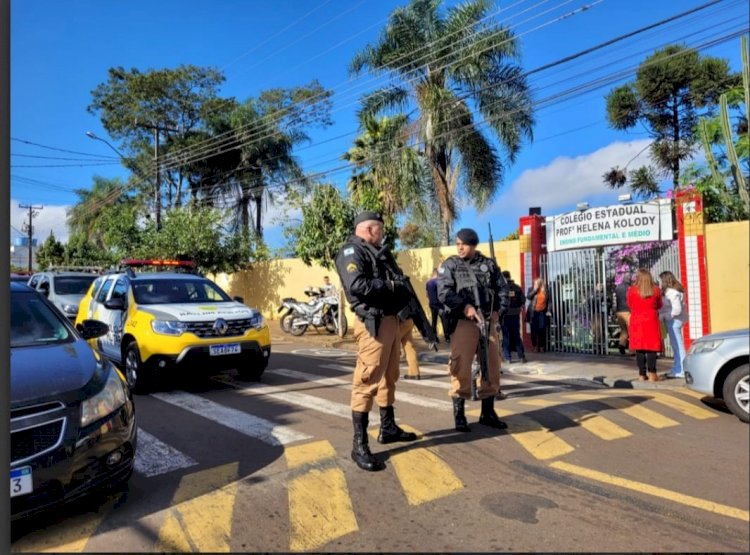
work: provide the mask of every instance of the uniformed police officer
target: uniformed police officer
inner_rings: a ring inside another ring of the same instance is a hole
[[[416,435],[405,431],[396,425],[393,406],[395,394],[395,384],[399,377],[400,339],[398,314],[407,304],[410,295],[403,285],[404,277],[391,252],[381,245],[384,235],[383,219],[378,213],[366,211],[356,216],[354,233],[341,248],[336,257],[336,267],[349,304],[357,316],[354,325],[354,336],[358,345],[358,355],[354,373],[351,403],[354,432],[352,458],[360,468],[370,471],[382,470],[385,466],[373,456],[369,448],[367,435],[368,417],[374,401],[379,405],[381,422],[378,442],[415,441]]]
[[[450,257],[443,264],[438,274],[438,297],[446,308],[451,340],[451,356],[449,366],[451,381],[449,395],[452,396],[456,431],[470,432],[464,411],[465,399],[471,399],[471,366],[477,351],[480,338],[479,324],[490,319],[489,347],[487,351],[488,361],[488,382],[477,383],[477,394],[481,401],[481,414],[478,423],[502,430],[508,426],[497,417],[494,408],[494,399],[499,390],[500,380],[500,353],[497,329],[498,319],[508,308],[507,285],[498,267],[492,259],[486,257],[476,250],[479,241],[476,231],[465,227],[457,232],[456,245],[458,254]]]

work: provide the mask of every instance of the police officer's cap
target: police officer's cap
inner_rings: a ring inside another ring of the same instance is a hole
[[[377,221],[383,223],[384,221],[382,217],[379,213],[371,211],[363,211],[357,215],[354,221],[354,226],[356,226],[363,222],[370,221]]]
[[[457,233],[457,238],[463,243],[472,246],[477,246],[479,242],[478,234],[472,229],[468,228],[461,228]]]

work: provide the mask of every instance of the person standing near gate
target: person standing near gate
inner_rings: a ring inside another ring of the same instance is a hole
[[[472,229],[464,228],[457,232],[456,245],[458,254],[450,257],[443,263],[438,272],[438,295],[441,302],[446,307],[451,348],[449,367],[451,385],[448,392],[453,402],[455,429],[462,432],[470,431],[465,415],[465,400],[471,399],[471,366],[478,349],[481,333],[479,326],[490,320],[487,354],[488,380],[477,384],[477,397],[482,400],[479,423],[497,429],[503,429],[508,426],[498,418],[494,410],[494,399],[500,388],[500,353],[497,329],[498,318],[508,310],[507,284],[495,262],[475,249],[479,242],[477,233]]]
[[[502,274],[508,286],[508,294],[509,304],[507,312],[502,318],[501,327],[503,336],[502,339],[502,349],[505,362],[511,362],[511,351],[515,349],[520,360],[525,364],[527,361],[523,344],[520,334],[520,314],[526,299],[522,289],[511,279],[511,275],[509,271],[503,271]]]
[[[627,292],[631,283],[631,277],[630,273],[625,273],[622,277],[621,283],[615,287],[615,313],[618,325],[620,330],[618,347],[621,355],[627,355],[627,351],[629,344],[630,309],[627,303]]]
[[[437,280],[438,272],[437,268],[433,269],[431,278],[426,283],[426,291],[428,300],[429,308],[431,312],[431,326],[436,338],[437,336],[437,322],[440,315],[441,305],[438,296],[438,284]],[[443,330],[444,335],[445,337],[445,330]]]
[[[684,324],[688,319],[684,299],[684,288],[671,271],[665,271],[658,275],[661,281],[663,293],[662,301],[663,305],[659,315],[666,327],[673,353],[674,361],[673,366],[667,377],[674,378],[684,378],[682,362],[686,354],[682,331]]]
[[[656,356],[661,349],[662,342],[659,317],[658,312],[662,305],[661,292],[648,270],[641,268],[637,271],[634,285],[628,289],[627,302],[631,312],[629,330],[630,348],[636,352],[636,361],[638,368],[640,381],[660,381],[656,371]]]
[[[390,250],[381,245],[384,237],[383,219],[378,213],[366,211],[359,214],[354,221],[354,233],[340,249],[335,260],[336,268],[349,304],[357,316],[354,325],[354,335],[359,350],[353,377],[351,404],[354,435],[351,457],[361,469],[369,471],[382,470],[386,466],[374,457],[369,448],[367,430],[370,411],[374,402],[380,406],[380,430],[378,441],[385,444],[400,441],[415,441],[417,435],[405,431],[396,425],[394,413],[395,388],[399,375],[400,345],[400,326],[397,314],[408,304],[409,292],[403,284],[404,278]]]
[[[542,278],[538,277],[534,282],[534,284],[528,291],[526,295],[528,302],[526,314],[526,320],[530,325],[531,341],[534,348],[535,352],[544,352],[547,347],[548,309],[550,305],[550,298],[546,284]]]

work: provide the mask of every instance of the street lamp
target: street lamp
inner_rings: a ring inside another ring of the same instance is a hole
[[[91,139],[100,141],[104,143],[108,146],[124,161],[127,161],[124,155],[110,143],[106,140],[98,136],[91,131],[86,131],[85,134]]]

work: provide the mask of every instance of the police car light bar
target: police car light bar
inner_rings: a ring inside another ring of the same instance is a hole
[[[159,266],[170,267],[195,268],[197,264],[193,261],[185,260],[151,259],[123,259],[120,264],[125,267]]]

